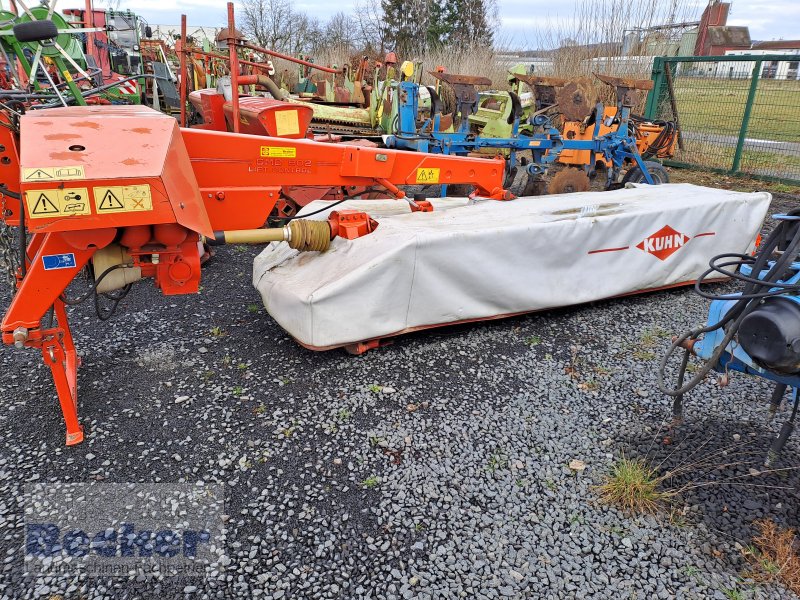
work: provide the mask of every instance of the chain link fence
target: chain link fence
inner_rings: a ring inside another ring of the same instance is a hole
[[[645,116],[649,119],[677,120],[680,128],[679,148],[673,160],[664,162],[674,166],[700,167],[727,173],[740,173],[793,184],[800,182],[800,56],[784,55],[730,55],[723,57],[657,57],[654,61],[652,73],[654,88],[647,101]]]

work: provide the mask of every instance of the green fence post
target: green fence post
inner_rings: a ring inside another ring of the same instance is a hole
[[[751,79],[751,84],[749,90],[736,148],[731,168],[732,173],[739,172],[743,147],[750,120],[761,71],[763,60],[756,60]]]
[[[649,120],[657,119],[658,115],[658,107],[662,95],[664,84],[664,70],[665,66],[663,57],[655,57],[651,74],[651,78],[654,83],[653,89],[647,99],[644,113],[644,117]]]

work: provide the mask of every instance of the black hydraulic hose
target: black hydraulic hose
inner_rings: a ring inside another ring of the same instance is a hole
[[[87,90],[81,93],[81,98],[86,98],[120,85],[129,81],[145,78],[153,79],[156,76],[149,74],[142,75],[137,75],[125,78],[115,82]],[[57,102],[53,102],[32,106],[31,109],[37,109],[51,108],[61,106],[61,101]],[[76,99],[71,97],[70,100],[74,101]]]
[[[80,304],[89,298],[93,294],[97,294],[97,288],[104,278],[116,269],[127,268],[133,266],[128,264],[116,264],[106,269],[100,276],[96,278],[95,282],[91,285],[89,290],[83,295],[73,299],[67,298],[62,294],[61,300],[68,305],[76,305]]]

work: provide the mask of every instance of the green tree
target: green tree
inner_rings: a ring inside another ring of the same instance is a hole
[[[475,44],[491,46],[493,39],[493,30],[497,22],[497,0],[381,0],[381,6],[389,34],[388,42],[404,57],[410,57],[415,53],[446,45],[470,47]]]

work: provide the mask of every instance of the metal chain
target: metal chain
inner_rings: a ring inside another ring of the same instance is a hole
[[[0,220],[0,268],[2,268],[5,274],[5,278],[12,290],[16,290],[16,275],[17,271],[21,266],[19,262],[19,255],[17,237],[20,233]],[[1,214],[6,214],[6,196],[0,193],[0,206]]]
[[[20,263],[19,246],[19,236],[26,233],[18,227],[11,227],[5,223],[5,216],[10,213],[7,206],[7,197],[0,189],[0,268],[5,272],[5,277],[0,276],[8,282],[13,294],[16,290],[16,277],[18,270],[24,266]],[[2,125],[8,127],[17,134],[19,133],[19,118],[24,111],[24,107],[17,101],[11,101],[7,104],[0,101],[0,106],[8,116],[9,125],[0,121]],[[18,105],[19,112],[9,105]],[[19,209],[24,210],[21,201]]]
[[[0,266],[5,274],[5,278],[12,290],[15,289],[16,281],[16,274],[20,266],[18,256],[18,248],[15,233],[13,229],[4,223],[0,223]]]

